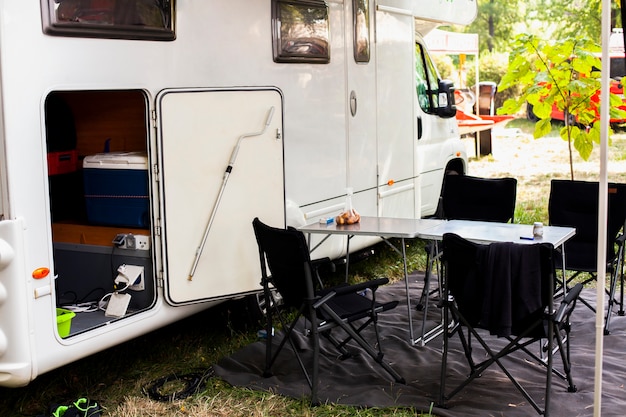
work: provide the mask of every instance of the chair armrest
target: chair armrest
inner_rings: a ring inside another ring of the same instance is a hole
[[[312,260],[311,261],[311,266],[315,269],[317,269],[325,265],[329,265],[329,270],[330,268],[331,272],[335,272],[336,268],[334,263],[333,263],[329,257],[323,257],[325,258],[320,258]]]
[[[566,314],[570,311],[570,305],[579,297],[581,290],[582,292],[583,287],[582,283],[578,283],[570,290],[568,292],[564,299],[562,300],[558,310],[554,316],[554,321],[557,323],[561,322]]]
[[[341,295],[351,293],[359,292],[368,289],[375,291],[379,286],[387,284],[390,280],[387,278],[380,278],[361,283],[350,285],[336,287],[331,290],[337,294],[335,295]]]
[[[379,286],[387,284],[390,280],[387,278],[379,278],[377,279],[352,285],[348,285],[346,284],[326,289],[320,292],[319,296],[313,306],[317,310],[321,305],[326,303],[335,296],[341,296],[341,295],[358,293],[367,289],[371,289],[373,294]]]

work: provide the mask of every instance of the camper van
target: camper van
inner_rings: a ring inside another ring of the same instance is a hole
[[[0,0],[0,386],[22,387],[41,374],[133,338],[230,299],[256,296],[260,289],[259,257],[251,222],[255,216],[274,226],[299,226],[339,214],[351,189],[353,205],[362,215],[415,218],[434,214],[445,173],[466,171],[466,155],[456,127],[452,84],[439,78],[421,37],[441,23],[469,24],[476,15],[475,0],[233,0],[218,2],[183,0]],[[345,240],[338,236],[322,243],[315,255],[336,259],[345,255]],[[355,239],[349,246],[357,251],[377,241]]]

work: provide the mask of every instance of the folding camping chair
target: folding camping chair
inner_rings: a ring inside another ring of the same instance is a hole
[[[442,364],[440,394],[440,405],[458,393],[493,364],[497,364],[520,392],[539,414],[549,415],[550,396],[553,373],[568,381],[568,392],[576,391],[571,374],[569,335],[571,327],[569,320],[583,285],[577,284],[561,302],[557,312],[553,306],[554,275],[553,246],[548,243],[539,244],[493,243],[488,245],[473,243],[455,234],[448,233],[443,235],[442,254],[445,275],[444,284],[444,307],[445,329]],[[543,409],[507,368],[504,358],[519,351],[546,368],[545,401]],[[458,333],[470,370],[470,375],[450,393],[446,393],[447,365],[450,338],[454,333]],[[472,337],[483,347],[487,357],[479,363],[475,362],[472,347]],[[564,373],[553,368],[553,354],[557,348],[560,352]],[[538,341],[540,355],[531,352],[528,347]],[[545,352],[547,358],[541,357]]]
[[[486,221],[505,223],[513,221],[516,201],[516,195],[517,179],[508,177],[502,178],[483,178],[464,175],[451,175],[446,177],[442,194],[443,219]]]
[[[462,175],[447,175],[444,182],[441,199],[437,217],[448,220],[467,220],[501,222],[513,222],[515,210],[517,179],[508,177],[502,178],[485,178]],[[428,311],[429,297],[441,289],[441,281],[438,289],[430,290],[432,271],[440,255],[436,242],[431,242],[425,246],[427,259],[423,290],[416,307],[418,311],[423,311],[422,340],[426,337],[424,328]],[[438,275],[440,282],[443,273],[439,270]]]
[[[268,226],[255,217],[253,225],[259,249],[262,277],[262,282],[267,310],[267,322],[266,361],[264,375],[270,376],[272,365],[288,340],[311,389],[311,402],[317,404],[317,387],[319,360],[319,335],[323,336],[335,346],[345,359],[351,355],[346,346],[351,341],[355,342],[389,373],[396,382],[405,384],[404,379],[388,364],[384,361],[377,324],[378,313],[396,308],[398,301],[380,303],[376,301],[376,291],[379,286],[389,283],[387,277],[353,285],[343,284],[333,288],[317,289],[307,243],[303,233],[293,228],[282,229]],[[313,363],[310,377],[293,339],[295,328],[301,316],[308,320],[308,334],[313,344]],[[277,348],[276,352],[272,354],[272,333],[274,316],[278,317],[285,334]],[[362,333],[369,325],[373,326],[376,339],[377,351],[364,338]],[[290,308],[298,312],[288,326],[280,308]],[[283,302],[281,307],[273,303],[271,292],[274,289],[280,293]],[[332,331],[336,329],[344,330],[338,335]]]
[[[576,227],[576,235],[564,245],[565,257],[565,270],[574,272],[572,276],[563,279],[563,289],[567,292],[569,284],[583,273],[589,274],[581,281],[584,285],[597,278],[598,215],[599,183],[595,182],[563,180],[552,180],[549,201],[549,221],[551,225]],[[606,236],[606,270],[610,275],[608,308],[605,323],[604,333],[609,335],[611,314],[615,303],[619,305],[618,314],[624,315],[623,292],[623,282],[624,234],[620,233],[626,220],[626,185],[622,184],[608,183],[608,210]],[[615,295],[618,278],[621,282],[620,301],[616,301]],[[555,260],[558,268],[562,268],[563,261],[560,255]],[[580,300],[594,312],[595,308],[586,301]]]

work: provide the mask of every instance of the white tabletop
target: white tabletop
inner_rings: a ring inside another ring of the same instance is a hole
[[[338,225],[335,221],[330,224],[314,223],[297,228],[304,233],[338,234],[356,236],[374,236],[386,238],[413,238],[420,237],[430,229],[444,223],[444,220],[428,219],[416,219],[396,218],[374,217],[362,216],[359,223],[348,225]]]
[[[500,223],[460,220],[449,220],[425,230],[417,236],[424,239],[435,240],[441,240],[444,233],[454,233],[468,240],[478,243],[505,242],[511,242],[527,244],[540,243],[550,243],[555,247],[559,247],[569,239],[575,235],[575,228],[569,227],[547,226],[543,226],[543,236],[538,238],[533,238],[533,225],[528,225],[505,223]]]

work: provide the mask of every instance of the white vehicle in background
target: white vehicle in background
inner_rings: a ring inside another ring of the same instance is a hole
[[[260,289],[258,253],[250,221],[257,216],[269,224],[296,226],[338,213],[343,207],[348,187],[354,189],[353,204],[363,216],[418,217],[434,214],[445,171],[465,172],[466,156],[455,125],[452,85],[439,80],[421,36],[441,23],[469,24],[477,12],[474,0],[231,0],[222,2],[154,0],[52,0],[30,1],[0,0],[0,386],[24,386],[42,373],[123,342],[226,300],[256,294]],[[343,257],[345,240],[332,238],[319,247],[317,256]],[[350,244],[355,250],[374,243],[369,239]]]

